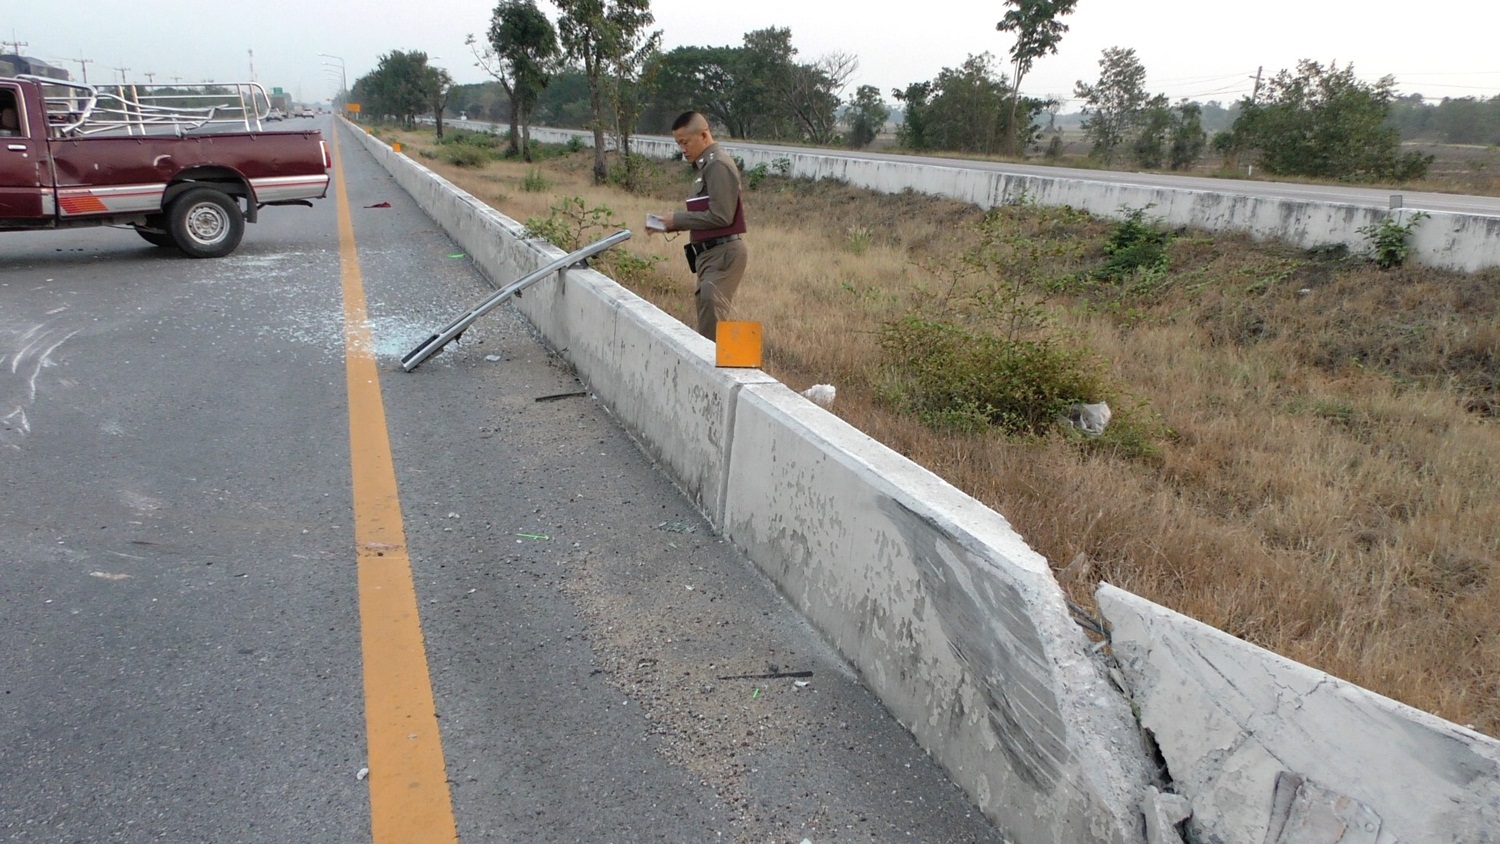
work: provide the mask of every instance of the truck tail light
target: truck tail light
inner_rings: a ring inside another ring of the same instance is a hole
[[[323,162],[326,169],[331,169],[333,165],[330,151],[326,141],[320,140],[320,146],[322,153]]]

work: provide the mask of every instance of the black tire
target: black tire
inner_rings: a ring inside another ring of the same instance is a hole
[[[174,199],[168,209],[168,221],[172,242],[187,255],[194,258],[215,258],[227,255],[238,246],[243,236],[245,224],[242,212],[234,199],[221,191],[210,188],[192,188]]]
[[[170,233],[165,231],[153,231],[137,227],[136,232],[149,243],[158,247],[174,247],[176,243]],[[153,229],[167,229],[166,215],[153,215],[146,218],[146,225]]]

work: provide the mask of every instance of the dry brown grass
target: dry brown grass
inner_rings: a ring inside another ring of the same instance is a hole
[[[1062,436],[1018,441],[997,435],[942,435],[880,402],[879,326],[954,284],[940,267],[970,243],[980,210],[951,201],[773,179],[747,197],[753,264],[737,303],[740,314],[766,324],[766,369],[796,390],[821,381],[838,385],[838,415],[998,510],[1059,570],[1074,560],[1063,585],[1083,603],[1102,578],[1263,646],[1443,717],[1500,736],[1500,431],[1494,423],[1500,372],[1500,272],[1464,276],[1411,267],[1391,272],[1242,239],[1183,233],[1171,245],[1171,270],[1161,284],[1133,295],[1095,285],[1048,300],[1059,327],[1075,331],[1109,363],[1118,402],[1134,398],[1169,431],[1149,460]],[[480,171],[434,168],[516,220],[545,215],[558,196],[573,195],[609,207],[632,226],[646,211],[673,207],[684,189],[686,173],[671,175],[647,198],[590,185],[587,153],[542,164],[554,186],[540,195],[519,189],[529,166],[497,162]],[[657,273],[636,291],[689,323],[692,282],[676,244],[655,236],[628,241],[635,254],[661,256]],[[1024,235],[1083,243],[1082,255],[1049,270],[1064,275],[1079,261],[1098,261],[1110,223],[1084,220],[1058,226],[1018,213]]]

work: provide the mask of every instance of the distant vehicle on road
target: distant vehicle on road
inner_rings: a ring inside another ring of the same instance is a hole
[[[175,246],[191,257],[220,257],[231,253],[241,241],[246,222],[256,222],[260,208],[277,205],[312,205],[311,200],[326,197],[332,163],[327,145],[318,131],[261,132],[259,109],[269,101],[255,82],[203,87],[211,93],[185,94],[181,85],[153,95],[151,86],[122,86],[112,89],[33,76],[0,79],[0,231],[26,231],[100,225],[129,226],[153,246]],[[211,105],[192,107],[193,96],[203,96]]]
[[[315,112],[313,108],[304,106],[301,110],[300,116],[304,118],[311,118],[315,117]]]
[[[269,110],[266,119],[268,121],[282,121],[285,117],[284,112],[279,108],[274,107]]]

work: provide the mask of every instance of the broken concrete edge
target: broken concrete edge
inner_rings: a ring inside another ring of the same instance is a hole
[[[779,383],[747,386],[737,402],[724,533],[861,673],[867,685],[1006,835],[1022,842],[1138,841],[1148,768],[1132,713],[1095,662],[1046,562],[995,511]]]
[[[1279,830],[1317,828],[1320,818],[1350,827],[1351,841],[1500,841],[1500,742],[1251,644],[1122,589],[1103,583],[1096,592],[1099,608],[1111,627],[1111,649],[1124,675],[1143,727],[1150,732],[1169,770],[1173,788],[1191,801],[1192,817],[1187,826],[1196,841],[1312,841],[1287,837]]]
[[[1149,216],[1169,227],[1185,226],[1208,231],[1239,231],[1261,240],[1276,239],[1308,250],[1338,245],[1357,255],[1369,252],[1369,239],[1359,230],[1369,226],[1410,223],[1418,211],[1427,215],[1413,231],[1408,245],[1412,262],[1468,273],[1500,265],[1500,255],[1492,246],[1500,237],[1500,216],[1297,200],[1234,193],[1235,180],[1225,180],[1222,192],[1188,188],[1170,188],[1042,174],[1018,174],[964,166],[846,156],[835,153],[769,147],[762,144],[744,148],[726,140],[724,147],[751,168],[763,166],[801,178],[835,178],[851,185],[892,194],[910,190],[974,203],[986,209],[1020,199],[1040,205],[1073,207],[1105,218],[1119,219],[1134,209],[1149,209]],[[680,151],[671,140],[639,137],[631,138],[632,153],[665,159],[680,158]],[[558,144],[576,136],[591,147],[592,134],[533,126],[532,139]]]
[[[872,690],[998,827],[1015,840],[1140,842],[1147,767],[1127,705],[1104,677],[1044,560],[1027,546],[1002,516],[757,370],[715,369],[710,343],[606,277],[586,270],[563,272],[552,282],[540,282],[517,304],[632,434],[721,531],[756,563],[862,673]],[[519,228],[475,207],[473,198],[365,133],[357,133],[382,165],[497,283],[542,264],[550,254],[518,241]]]

